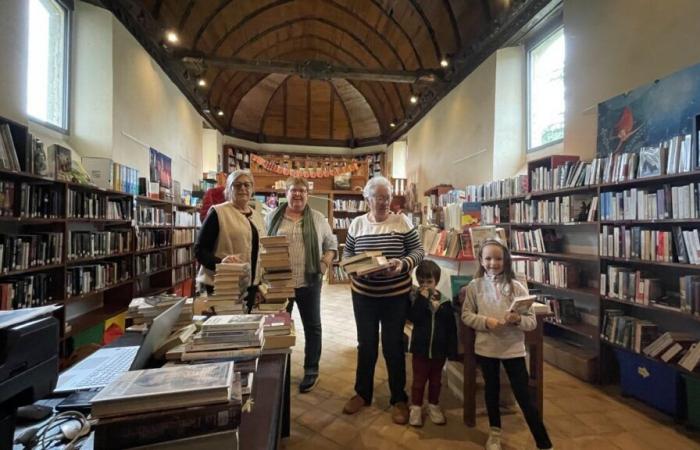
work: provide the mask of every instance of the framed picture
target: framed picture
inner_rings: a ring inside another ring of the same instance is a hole
[[[334,175],[334,189],[339,190],[351,190],[351,173],[347,172],[339,175]]]

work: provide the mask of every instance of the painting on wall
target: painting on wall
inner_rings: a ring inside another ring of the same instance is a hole
[[[600,158],[615,153],[638,152],[641,147],[653,146],[679,135],[693,134],[695,115],[700,114],[700,64],[682,70],[669,76],[610,99],[598,105],[598,122],[597,153]]]

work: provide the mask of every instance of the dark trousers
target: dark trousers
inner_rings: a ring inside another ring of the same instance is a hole
[[[295,289],[295,298],[290,300],[286,310],[291,314],[295,303],[297,303],[303,326],[305,338],[305,347],[304,370],[305,375],[318,375],[319,371],[319,364],[322,348],[322,333],[320,303],[322,281],[319,280],[313,284]]]
[[[524,357],[508,359],[497,359],[477,355],[477,359],[481,367],[485,385],[485,398],[489,419],[490,427],[501,427],[501,422],[499,405],[500,395],[500,365],[502,361],[507,374],[515,397],[538,447],[542,449],[553,447],[543,423],[539,418],[538,411],[531,401],[528,389],[528,375]]]
[[[426,381],[429,385],[428,394],[428,400],[430,404],[438,404],[440,396],[441,386],[442,369],[446,360],[445,358],[429,358],[414,353],[412,359],[413,379],[411,397],[411,404],[421,406],[423,402]]]
[[[406,381],[403,330],[407,315],[409,302],[408,294],[382,298],[370,297],[352,291],[352,296],[354,313],[357,331],[358,345],[355,391],[370,405],[373,397],[374,373],[378,355],[379,331],[381,323],[382,346],[384,358],[386,363],[391,394],[390,403],[407,402],[407,396],[405,390]]]

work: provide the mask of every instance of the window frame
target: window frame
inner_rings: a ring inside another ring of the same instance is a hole
[[[33,116],[27,111],[28,120],[31,122],[65,135],[69,135],[70,125],[70,106],[71,82],[72,30],[73,22],[74,0],[49,0],[56,3],[65,12],[64,17],[64,49],[63,54],[64,58],[63,71],[63,82],[62,93],[63,97],[62,106],[62,112],[63,122],[60,126],[40,119]]]
[[[566,35],[564,29],[563,16],[558,14],[526,38],[524,43],[525,61],[525,72],[524,76],[526,101],[525,102],[525,112],[526,132],[525,141],[526,153],[532,153],[564,142],[564,138],[557,139],[537,146],[531,147],[531,138],[532,134],[531,125],[531,103],[532,98],[531,91],[531,77],[532,73],[531,52],[543,42],[559,31],[564,30],[564,40]],[[564,127],[564,136],[565,134],[565,125]]]

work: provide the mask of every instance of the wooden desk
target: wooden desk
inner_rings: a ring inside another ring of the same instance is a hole
[[[460,336],[465,350],[464,354],[463,405],[463,420],[466,425],[473,428],[476,424],[476,372],[477,364],[474,349],[475,331],[465,325],[460,320]],[[531,398],[535,399],[540,419],[542,420],[543,414],[543,316],[537,315],[537,329],[525,333],[525,343],[527,352],[529,356],[529,389]]]

